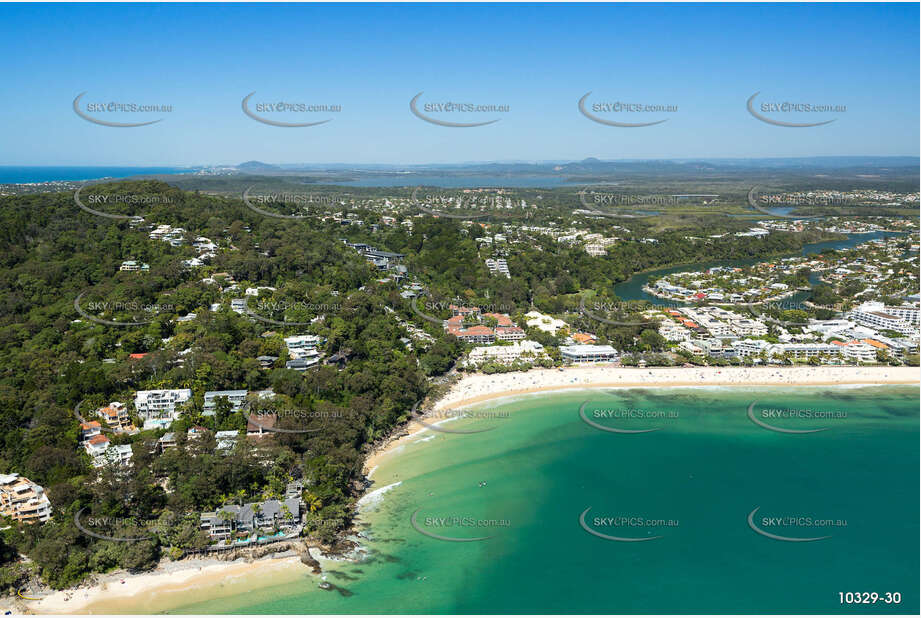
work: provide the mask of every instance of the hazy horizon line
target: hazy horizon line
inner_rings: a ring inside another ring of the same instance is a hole
[[[86,164],[64,163],[0,163],[0,167],[8,168],[13,167],[81,167],[85,168],[102,167],[119,167],[134,168],[157,167],[188,168],[238,167],[250,163],[258,163],[270,166],[351,166],[374,167],[403,167],[497,165],[539,165],[583,163],[587,161],[600,163],[691,162],[732,162],[833,159],[837,160],[850,159],[913,159],[921,162],[921,154],[861,155],[850,155],[766,156],[758,157],[715,157],[711,156],[626,158],[606,159],[595,157],[586,157],[582,159],[551,159],[529,160],[519,159],[473,160],[450,162],[405,162],[395,163],[373,162],[345,162],[339,161],[317,162],[269,162],[255,159],[236,163],[196,163],[192,164],[178,163],[96,163]]]

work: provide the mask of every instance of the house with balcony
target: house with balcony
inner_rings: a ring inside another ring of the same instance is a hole
[[[322,338],[316,335],[311,335],[299,335],[285,338],[284,341],[289,354],[289,358],[296,359],[320,356],[316,349],[322,342]]]
[[[298,532],[302,517],[300,500],[297,496],[282,500],[268,500],[261,502],[247,503],[242,506],[238,505],[228,504],[213,512],[202,513],[200,517],[200,526],[214,541],[221,541],[236,536],[252,535],[261,532],[270,532],[277,529],[282,532],[293,533]]]
[[[180,413],[179,408],[190,400],[192,396],[191,389],[161,389],[159,390],[137,391],[134,403],[139,416],[144,420],[144,429],[167,428],[172,422],[178,418]]]
[[[177,441],[176,436],[174,432],[168,432],[158,439],[157,446],[161,453],[161,454],[167,450],[173,448],[177,446]]]
[[[30,524],[47,522],[51,517],[52,507],[43,487],[16,473],[0,474],[0,516],[9,518],[18,522]]]
[[[218,400],[222,398],[227,399],[231,407],[231,412],[237,412],[244,406],[248,394],[248,390],[228,390],[224,391],[208,391],[204,393],[203,416],[215,416]]]
[[[110,444],[109,438],[101,434],[98,434],[93,436],[84,442],[84,447],[87,453],[90,457],[95,458],[104,455]]]
[[[120,402],[114,401],[107,406],[97,410],[97,414],[101,417],[108,428],[114,431],[132,433],[137,431],[130,418],[125,404]]]
[[[79,441],[82,446],[84,444],[89,440],[95,436],[100,435],[101,431],[101,424],[97,421],[88,421],[90,422],[81,423],[80,428],[80,436]]]
[[[102,454],[94,457],[92,466],[95,468],[100,468],[109,465],[121,467],[130,467],[132,464],[131,460],[133,453],[130,443],[123,445],[109,445]]]

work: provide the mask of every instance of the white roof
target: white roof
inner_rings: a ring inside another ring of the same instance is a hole
[[[608,345],[582,344],[574,344],[576,345],[562,346],[559,348],[561,352],[578,355],[581,354],[599,354],[601,353],[616,354],[616,350],[612,346]]]

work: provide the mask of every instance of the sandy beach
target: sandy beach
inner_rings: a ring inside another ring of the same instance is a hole
[[[625,387],[732,386],[795,386],[921,384],[921,369],[912,367],[792,366],[752,367],[665,367],[641,368],[610,365],[585,365],[556,369],[533,369],[529,371],[490,375],[482,374],[465,375],[435,405],[433,411],[452,410],[498,398],[565,389]],[[427,428],[413,420],[404,429],[408,433],[374,451],[365,462],[365,474],[370,476],[382,457],[388,456]]]
[[[465,375],[436,404],[433,411],[440,412],[457,409],[499,398],[566,389],[623,387],[784,386],[920,384],[921,370],[907,367],[746,367],[642,368],[595,365],[492,375],[477,374]],[[120,603],[136,608],[149,599],[152,605],[159,596],[207,594],[228,581],[241,590],[270,584],[273,580],[292,573],[309,572],[296,555],[247,561],[226,562],[213,559],[199,559],[175,562],[164,561],[155,572],[135,575],[118,572],[102,576],[91,586],[53,593],[37,601],[23,602],[28,611],[37,614],[116,613]],[[412,421],[401,430],[400,437],[390,440],[371,454],[365,462],[364,473],[371,477],[381,458],[398,454],[401,446],[418,438],[428,428],[417,421]],[[447,417],[439,415],[437,422],[444,422]]]
[[[235,581],[240,583],[242,589],[247,583],[258,586],[268,578],[286,571],[303,569],[306,574],[311,570],[302,564],[297,556],[280,558],[266,558],[253,561],[238,560],[230,562],[213,559],[197,559],[175,562],[166,562],[150,573],[130,575],[122,571],[100,576],[97,585],[55,592],[37,601],[24,602],[29,611],[35,614],[62,614],[85,613],[88,607],[91,612],[94,605],[101,604],[104,611],[97,611],[93,613],[117,613],[118,602],[123,601],[136,608],[145,606],[145,599],[153,600],[161,595],[195,591]],[[258,574],[259,582],[254,581],[253,576]]]

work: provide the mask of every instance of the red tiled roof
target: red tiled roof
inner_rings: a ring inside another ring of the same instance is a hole
[[[496,319],[499,326],[514,326],[514,324],[510,317],[506,314],[492,313],[488,313],[486,314],[482,314],[486,317],[490,317]]]
[[[278,419],[277,414],[266,414],[264,415],[258,415],[253,419],[251,416],[247,423],[247,432],[258,432],[262,430],[274,428]]]
[[[484,326],[477,325],[466,329],[458,329],[454,331],[448,331],[458,337],[469,336],[475,336],[494,335],[492,329]]]
[[[106,436],[100,434],[90,438],[88,441],[91,444],[96,445],[110,442]]]

